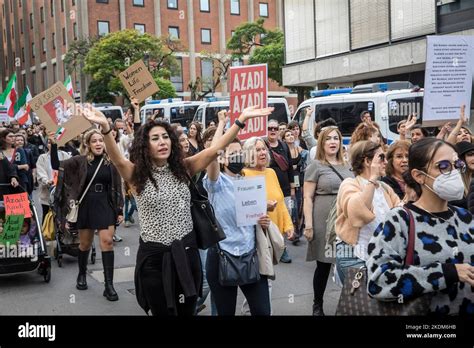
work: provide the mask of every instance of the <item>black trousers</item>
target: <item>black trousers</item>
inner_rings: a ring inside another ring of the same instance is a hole
[[[218,268],[219,260],[217,250],[218,249],[213,247],[208,250],[206,266],[206,273],[209,286],[217,308],[217,312],[219,316],[235,316],[237,294],[238,286],[221,286],[218,279]],[[267,276],[261,276],[260,280],[256,283],[239,286],[248,301],[251,315],[255,316],[269,316],[271,312],[269,293]]]
[[[163,258],[164,253],[157,253],[152,256],[148,257],[144,263],[141,272],[143,291],[149,305],[152,316],[166,316],[171,315],[167,307],[163,282],[163,274],[162,270]],[[175,290],[176,306],[178,316],[190,316],[194,315],[197,300],[197,296],[185,298],[178,277],[176,277]],[[190,259],[200,262],[199,255]]]
[[[50,207],[51,206],[42,204],[41,207],[42,205],[42,222],[44,222],[45,217],[49,211]]]

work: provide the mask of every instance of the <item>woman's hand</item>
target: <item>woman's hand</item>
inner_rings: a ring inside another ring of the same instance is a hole
[[[304,235],[308,241],[308,242],[312,241],[314,236],[314,232],[312,227],[306,227],[304,230]]]
[[[290,229],[292,230],[289,230],[285,232],[287,235],[288,240],[290,240],[290,241],[294,239],[295,237],[294,229]]]
[[[10,182],[12,187],[14,187],[15,188],[19,186],[19,184],[16,178],[12,177]]]
[[[468,283],[469,285],[474,286],[474,267],[467,263],[462,263],[464,264],[457,264],[455,265],[458,275],[460,281],[464,283]]]
[[[118,225],[122,224],[122,223],[124,219],[123,215],[118,215],[117,222]]]
[[[139,110],[139,103],[137,98],[136,97],[131,97],[130,99],[132,107],[133,105],[134,111]]]
[[[252,106],[245,109],[244,109],[239,118],[240,122],[245,122],[249,119],[258,117],[269,116],[274,110],[274,108],[272,107],[263,108],[259,108],[259,106]]]
[[[410,114],[406,123],[405,122],[405,127],[406,131],[410,131],[411,128],[415,125],[417,121],[417,117],[416,114],[411,114],[411,116]]]
[[[274,211],[276,207],[278,202],[275,200],[268,200],[267,203],[267,212],[272,212]]]
[[[96,124],[100,126],[104,132],[108,131],[109,124],[104,114],[89,104],[87,107],[83,107],[79,105],[78,108],[82,116],[88,120],[90,122]]]
[[[306,107],[305,114],[305,118],[311,117],[312,113],[313,115],[314,109],[312,107],[308,107],[307,109]]]
[[[218,120],[219,124],[220,122],[224,122],[225,123],[227,119],[229,110],[222,110],[218,112]]]
[[[376,152],[370,166],[370,180],[376,181],[380,179],[380,177],[384,175],[384,171],[385,165],[384,160],[381,159],[381,155],[385,154],[384,153],[380,147]]]
[[[53,132],[49,132],[48,134],[48,138],[53,146],[53,144],[56,144],[56,140],[55,133]]]
[[[268,229],[271,223],[270,217],[267,215],[263,215],[265,216],[260,217],[258,221],[256,222],[264,229]]]

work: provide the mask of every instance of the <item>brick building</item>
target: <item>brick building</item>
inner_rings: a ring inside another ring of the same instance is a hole
[[[110,32],[131,28],[157,36],[171,35],[179,38],[189,52],[176,54],[182,71],[171,79],[177,90],[178,96],[190,99],[189,82],[201,77],[205,80],[212,75],[212,64],[201,57],[200,52],[205,51],[224,54],[226,50],[226,43],[232,35],[233,29],[243,22],[264,18],[266,28],[283,27],[283,7],[282,0],[95,0],[0,0],[0,22],[2,26],[0,32],[0,49],[4,59],[0,59],[1,89],[5,88],[9,76],[16,70],[19,90],[23,90],[25,85],[29,86],[33,94],[41,92],[59,80],[63,81],[67,75],[63,60],[71,42],[76,39],[106,34]],[[269,88],[269,96],[286,96],[293,105],[296,101],[295,95],[271,81]],[[89,84],[87,77],[79,74],[72,77],[78,92]],[[228,86],[222,86],[212,93],[216,96],[226,95]]]

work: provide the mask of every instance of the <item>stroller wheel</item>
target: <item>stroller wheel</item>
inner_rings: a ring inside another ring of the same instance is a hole
[[[96,252],[92,252],[91,255],[91,264],[95,264],[96,260]]]
[[[44,277],[44,281],[47,283],[49,283],[51,279],[51,270],[50,268],[46,268],[45,271]]]

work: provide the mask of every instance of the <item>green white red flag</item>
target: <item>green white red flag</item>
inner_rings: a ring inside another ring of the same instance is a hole
[[[64,83],[64,85],[66,88],[71,97],[75,98],[74,97],[74,94],[72,82],[71,76],[69,75]]]
[[[14,73],[12,77],[10,79],[6,89],[4,92],[0,101],[6,107],[8,116],[12,117],[12,119],[15,115],[14,108],[17,101],[16,80],[16,73]]]
[[[32,97],[32,96],[28,87],[27,86],[25,90],[23,93],[20,97],[15,105],[14,110],[15,114],[14,117],[18,122],[20,125],[27,124],[31,124],[30,113],[31,108],[30,107],[29,102],[31,101]]]

